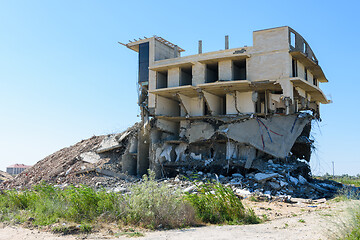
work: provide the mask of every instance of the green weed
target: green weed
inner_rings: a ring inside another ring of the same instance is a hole
[[[240,199],[235,195],[230,187],[226,187],[221,184],[217,182],[215,183],[206,183],[201,185],[197,184],[198,194],[187,194],[187,198],[192,205],[195,209],[197,217],[203,222],[210,223],[226,223],[233,224],[256,223],[260,222],[259,218],[255,215],[253,209],[245,209]]]

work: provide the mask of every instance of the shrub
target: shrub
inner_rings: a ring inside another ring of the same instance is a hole
[[[221,184],[217,182],[215,183],[206,183],[201,185],[197,185],[198,190],[198,194],[187,194],[187,198],[192,205],[195,209],[197,217],[203,222],[212,223],[227,223],[234,224],[257,223],[261,222],[258,217],[257,217],[252,209],[245,209],[240,199],[235,195],[230,187],[226,187]]]
[[[168,185],[159,185],[155,180],[155,173],[150,171],[149,172],[149,177],[145,175],[143,176],[143,180],[140,184],[134,185],[131,189],[131,194],[126,196],[125,199],[126,204],[125,215],[123,219],[125,223],[140,225],[149,228],[173,228],[194,225],[194,213],[193,209],[184,199],[180,191],[171,189]]]

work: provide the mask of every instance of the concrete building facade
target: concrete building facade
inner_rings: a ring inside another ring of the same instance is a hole
[[[27,165],[21,164],[16,164],[9,166],[6,168],[6,172],[11,175],[15,175],[19,174],[29,168],[30,168],[32,167]]]
[[[318,85],[328,82],[312,49],[304,38],[290,27],[285,26],[253,32],[253,45],[229,49],[229,38],[225,36],[225,50],[202,53],[202,42],[199,40],[199,54],[181,57],[182,48],[157,36],[123,44],[139,54],[139,105],[141,109],[143,126],[138,135],[136,143],[138,148],[131,167],[126,167],[123,171],[140,174],[145,173],[148,168],[154,169],[159,176],[178,172],[190,166],[203,170],[221,169],[221,172],[229,173],[240,169],[250,169],[255,160],[267,160],[272,158],[285,159],[310,159],[312,141],[309,137],[312,119],[320,119],[320,104],[330,103]]]

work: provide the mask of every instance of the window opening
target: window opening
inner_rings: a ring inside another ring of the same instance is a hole
[[[167,88],[168,84],[168,73],[167,71],[163,71],[161,72],[157,72],[157,83],[156,88],[159,89],[163,88]]]
[[[218,70],[218,63],[214,63],[210,64],[207,64],[206,67],[206,81],[204,82],[209,83],[210,83],[218,81],[218,75],[219,77]]]
[[[192,68],[191,66],[189,67],[184,67],[180,69],[180,86],[191,85],[192,85]]]
[[[292,77],[297,77],[298,76],[297,65],[297,61],[294,59],[292,59]]]
[[[246,80],[246,60],[240,60],[238,61],[233,61],[233,80]]]

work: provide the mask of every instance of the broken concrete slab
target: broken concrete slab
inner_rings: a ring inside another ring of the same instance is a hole
[[[307,115],[304,117],[299,117],[299,114],[292,114],[294,115],[278,116],[272,116],[266,119],[262,118],[254,118],[244,121],[220,126],[218,132],[231,139],[238,142],[250,145],[277,158],[285,158],[289,153],[297,138],[301,133],[305,125],[311,121],[312,117],[311,115]]]
[[[108,136],[104,138],[100,145],[100,146],[96,151],[97,153],[101,153],[109,151],[122,147],[122,144],[121,144],[117,141],[118,137],[116,137],[120,134],[111,134],[113,135],[108,135]],[[120,138],[125,134],[121,135],[119,136],[121,136]]]
[[[260,182],[264,182],[276,177],[280,176],[279,175],[278,173],[256,173],[254,176],[255,181]]]
[[[97,153],[93,152],[86,152],[81,154],[79,155],[81,156],[79,156],[81,160],[88,163],[95,164],[99,162],[101,158]]]

